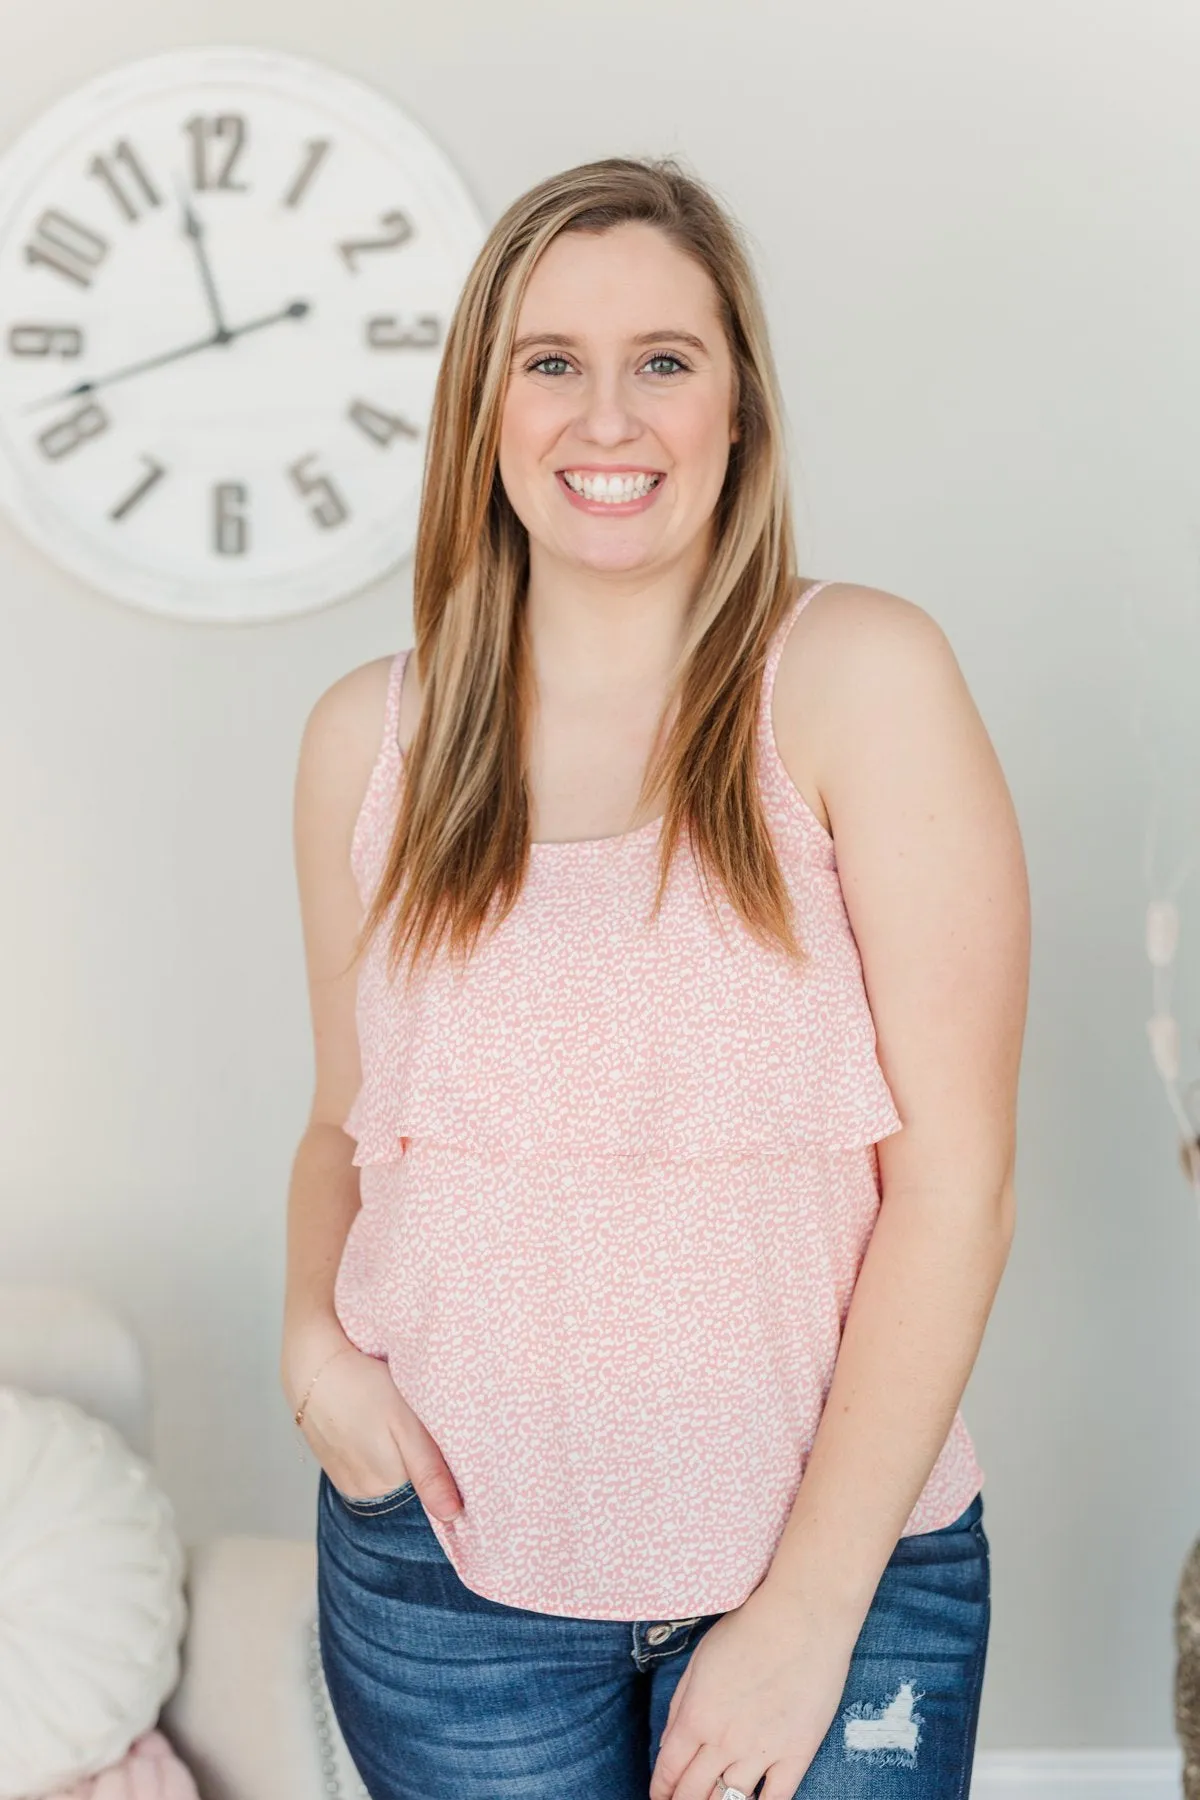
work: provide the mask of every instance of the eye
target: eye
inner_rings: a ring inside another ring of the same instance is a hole
[[[662,380],[679,372],[687,372],[689,367],[679,356],[672,352],[654,352],[647,360],[647,364],[667,362],[672,363],[676,366],[655,377]],[[524,366],[528,372],[544,372],[546,364],[556,364],[567,366],[567,358],[557,353],[549,353]]]
[[[680,357],[671,352],[654,352],[648,360],[650,362],[672,362],[676,365],[676,369],[667,371],[668,375],[679,371],[687,372],[688,366]]]

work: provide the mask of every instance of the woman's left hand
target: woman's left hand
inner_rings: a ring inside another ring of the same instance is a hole
[[[843,1694],[856,1638],[831,1628],[800,1600],[762,1584],[740,1606],[724,1614],[699,1641],[673,1695],[649,1791],[649,1800],[718,1800],[717,1776],[750,1796],[761,1779],[766,1776],[760,1800],[792,1800],[828,1730]]]

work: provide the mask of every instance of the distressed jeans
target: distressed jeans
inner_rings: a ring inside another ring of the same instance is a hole
[[[721,1613],[680,1620],[606,1621],[540,1613],[491,1601],[463,1585],[446,1556],[411,1483],[370,1500],[347,1500],[321,1472],[318,1500],[318,1627],[322,1661],[336,1719],[372,1800],[646,1800],[670,1701],[694,1648]],[[990,1619],[990,1559],[979,1494],[956,1520],[939,1530],[899,1538],[860,1630],[837,1714],[796,1792],[797,1800],[959,1800],[968,1795]]]

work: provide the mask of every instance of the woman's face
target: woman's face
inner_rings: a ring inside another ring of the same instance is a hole
[[[732,423],[733,366],[717,309],[717,293],[708,274],[653,226],[631,221],[597,235],[565,232],[550,244],[531,276],[520,311],[503,412],[499,453],[500,476],[510,502],[529,534],[531,551],[596,571],[654,573],[706,547],[736,428]],[[612,494],[581,491],[599,475],[610,489],[614,474],[623,477]]]

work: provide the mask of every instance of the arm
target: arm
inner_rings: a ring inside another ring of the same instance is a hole
[[[280,1373],[282,1387],[293,1411],[320,1363],[348,1343],[333,1306],[334,1282],[346,1238],[360,1204],[358,1169],[352,1164],[353,1141],[341,1128],[361,1081],[354,1009],[357,971],[352,952],[362,910],[350,865],[350,842],[382,734],[389,657],[347,673],[320,697],[307,720],[301,743],[294,801],[294,847],[314,1043],[315,1079],[309,1118],[295,1155],[288,1194],[286,1283]]]
[[[800,1599],[852,1646],[900,1533],[941,1449],[972,1368],[1014,1233],[1017,1082],[1027,1000],[1030,920],[1026,871],[1015,812],[998,762],[944,633],[922,609],[875,589],[844,589],[812,627],[807,681],[812,678],[820,789],[833,826],[840,878],[876,1027],[879,1057],[905,1127],[878,1145],[883,1199],[849,1308],[835,1372],[797,1498],[763,1586]]]

